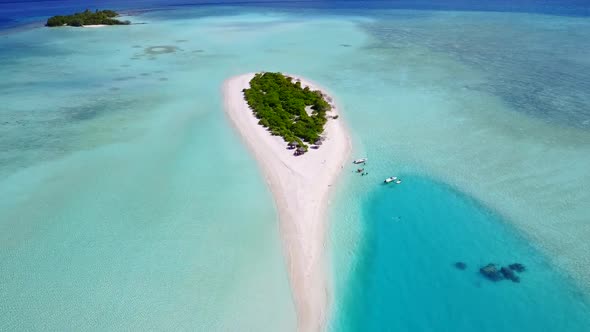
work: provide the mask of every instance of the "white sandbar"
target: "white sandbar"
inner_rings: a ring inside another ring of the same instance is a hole
[[[325,241],[327,225],[326,214],[331,189],[344,165],[349,159],[351,148],[351,142],[347,131],[341,119],[328,119],[323,135],[326,139],[319,150],[310,149],[305,155],[295,157],[292,150],[286,149],[287,144],[281,137],[273,136],[259,124],[244,98],[242,90],[248,88],[254,72],[227,79],[223,86],[224,105],[227,114],[262,168],[265,178],[273,194],[279,214],[281,236],[283,241],[298,318],[298,330],[303,331],[318,331],[325,327],[327,310],[330,299],[326,264]],[[303,87],[308,86],[313,90],[321,90],[325,95],[326,91],[302,78],[288,75],[301,81]],[[339,114],[336,106],[328,113],[329,116]]]

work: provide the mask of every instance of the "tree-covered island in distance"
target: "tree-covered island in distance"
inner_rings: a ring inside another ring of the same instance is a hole
[[[300,82],[293,82],[291,77],[278,73],[265,72],[256,74],[250,81],[250,88],[243,89],[244,97],[261,125],[269,130],[272,135],[280,136],[292,147],[297,146],[296,155],[304,153],[308,147],[304,142],[311,144],[321,144],[321,135],[324,130],[324,126],[327,121],[326,112],[331,110],[331,107],[320,90],[311,91],[308,86],[303,89]]]
[[[114,18],[120,15],[112,10],[103,10],[101,11],[97,10],[93,12],[87,9],[83,12],[65,16],[60,15],[51,17],[47,21],[46,26],[49,27],[68,26],[81,27],[85,25],[129,25],[131,21],[121,21]]]

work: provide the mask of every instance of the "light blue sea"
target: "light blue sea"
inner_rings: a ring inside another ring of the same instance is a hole
[[[354,157],[368,157],[367,176],[355,175],[353,165],[343,171],[330,206],[328,246],[332,303],[328,331],[590,331],[590,222],[589,218],[590,186],[590,27],[588,6],[576,1],[553,4],[497,1],[481,5],[466,1],[372,2],[333,1],[321,2],[192,3],[180,5],[162,1],[129,2],[123,5],[104,0],[94,5],[127,11],[135,25],[97,29],[43,28],[39,22],[48,16],[83,9],[86,5],[57,1],[0,4],[0,303],[0,331],[143,330],[256,331],[295,331],[296,318],[273,200],[259,169],[222,112],[221,85],[227,77],[259,70],[296,73],[320,83],[336,97],[353,140]],[[504,265],[516,262],[526,265],[518,283],[488,281],[478,273],[479,268],[489,263]],[[402,177],[401,185],[382,185],[383,178],[394,175]],[[453,267],[459,261],[467,264],[465,271]]]

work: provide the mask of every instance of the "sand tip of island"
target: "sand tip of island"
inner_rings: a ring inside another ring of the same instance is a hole
[[[280,219],[279,227],[284,249],[298,320],[298,330],[303,331],[319,331],[325,327],[330,297],[328,270],[326,266],[325,243],[327,225],[326,214],[330,192],[345,163],[349,160],[351,151],[351,140],[345,125],[339,117],[339,110],[333,98],[328,95],[325,89],[300,76],[284,74],[303,88],[308,87],[311,91],[320,90],[322,97],[330,104],[320,142],[311,149],[300,155],[280,136],[273,136],[268,129],[262,126],[245,99],[244,89],[248,88],[256,73],[250,73],[232,77],[226,80],[223,85],[224,108],[232,124],[256,159],[262,170],[274,198]]]

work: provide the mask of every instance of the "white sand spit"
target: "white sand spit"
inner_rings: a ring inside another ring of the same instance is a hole
[[[292,150],[285,149],[287,145],[281,137],[273,136],[260,125],[245,101],[242,90],[248,88],[254,72],[230,78],[224,82],[223,88],[224,104],[227,115],[255,157],[262,169],[266,180],[274,196],[280,219],[280,231],[284,247],[298,318],[298,331],[318,331],[324,329],[330,298],[330,290],[326,265],[326,232],[327,226],[326,211],[329,201],[329,194],[344,165],[349,159],[351,148],[351,142],[345,126],[340,118],[336,120],[329,118],[323,135],[327,138],[319,150],[310,149],[305,155],[295,157]],[[313,90],[325,90],[303,78],[288,75],[300,80],[303,87],[308,86]],[[338,115],[338,108],[334,107],[328,115]]]

